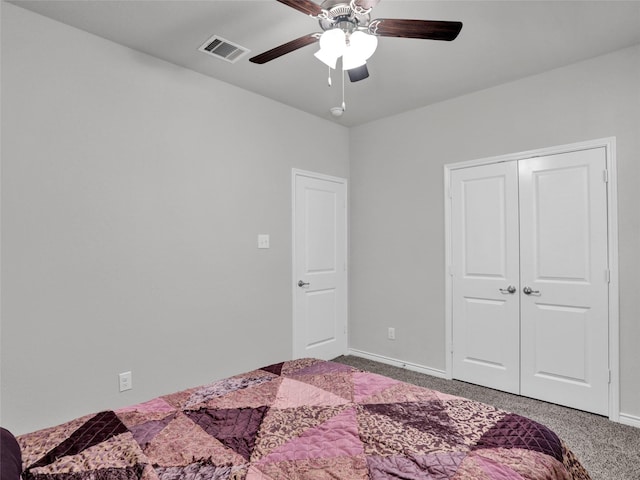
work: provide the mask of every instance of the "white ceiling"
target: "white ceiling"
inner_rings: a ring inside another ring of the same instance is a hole
[[[377,51],[367,63],[371,77],[358,83],[345,83],[347,110],[338,120],[330,115],[329,108],[340,104],[342,92],[339,76],[334,73],[333,88],[327,86],[327,67],[312,56],[318,46],[308,46],[263,65],[250,64],[248,58],[305,34],[321,31],[317,21],[274,0],[193,1],[189,0],[17,0],[12,3],[121,44],[270,98],[315,115],[349,126],[356,125],[514,80],[640,43],[640,1],[484,1],[421,1],[383,0],[371,13],[372,18],[401,18],[462,21],[464,26],[456,41],[448,42],[381,37]],[[233,64],[205,55],[196,49],[214,33],[249,49],[251,54]]]

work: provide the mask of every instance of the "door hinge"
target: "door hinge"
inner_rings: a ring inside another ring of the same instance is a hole
[[[605,274],[606,283],[610,283],[611,281],[611,274],[610,269],[606,269]]]
[[[608,384],[611,384],[611,379],[612,375],[611,374],[611,370],[608,370]]]
[[[608,172],[609,171],[605,169],[604,171],[603,169],[603,181],[606,183],[608,183],[609,179]]]

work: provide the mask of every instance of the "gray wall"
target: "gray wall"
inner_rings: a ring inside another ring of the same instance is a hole
[[[637,346],[640,335],[640,208],[640,45],[604,56],[351,129],[351,215],[350,346],[355,349],[439,370],[445,370],[445,273],[443,164],[451,163],[612,136],[617,138],[619,221],[621,412],[640,419],[640,357]],[[396,341],[386,340],[387,329],[390,325],[396,328]]]
[[[353,348],[437,369],[445,369],[443,164],[610,136],[618,138],[620,241],[620,296],[622,412],[640,417],[640,363],[635,344],[640,335],[640,307],[636,299],[640,284],[640,195],[637,188],[640,177],[640,46],[349,130],[57,23],[2,2],[2,293],[0,422],[20,434],[103,408],[115,408],[253,368],[291,355],[290,228],[290,174],[293,167],[351,178],[351,284],[350,341]],[[133,369],[133,391],[117,393],[117,373]],[[318,135],[334,139],[336,145],[327,156],[316,147]],[[256,234],[271,233],[271,250],[256,249]],[[386,327],[396,326],[397,341],[386,341]]]
[[[291,169],[295,167],[343,177],[348,177],[348,129],[90,35],[2,2],[2,243],[1,424],[20,434],[94,411],[138,402],[290,357],[292,353],[291,244]],[[117,374],[132,369],[134,390],[118,394]],[[257,250],[257,233],[271,234],[271,249]],[[319,137],[331,138],[335,145],[329,156],[317,147]]]

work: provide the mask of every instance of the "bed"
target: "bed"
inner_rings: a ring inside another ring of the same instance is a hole
[[[341,364],[314,359],[299,359],[269,366],[125,408],[88,415],[54,427],[19,436],[25,480],[179,480],[314,480],[337,479],[352,480],[423,479],[446,480],[589,480],[589,475],[560,438],[546,427],[527,418],[474,401],[437,392]]]

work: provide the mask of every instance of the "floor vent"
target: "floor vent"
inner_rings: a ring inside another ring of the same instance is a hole
[[[204,44],[200,46],[198,50],[214,57],[233,63],[237,61],[245,55],[250,52],[250,50],[236,44],[216,35],[214,35],[205,42]]]

